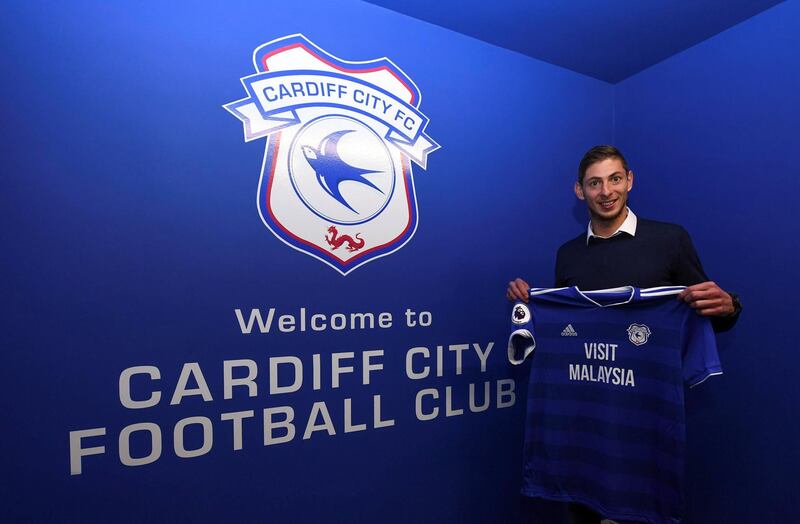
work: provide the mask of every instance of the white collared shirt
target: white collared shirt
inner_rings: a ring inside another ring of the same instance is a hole
[[[597,235],[593,232],[591,222],[588,224],[586,240],[588,246],[589,239],[593,237],[605,239],[607,238],[611,238],[618,235],[623,232],[627,233],[632,236],[635,236],[637,225],[637,218],[633,211],[626,207],[628,214],[624,221],[614,233],[605,237]]]

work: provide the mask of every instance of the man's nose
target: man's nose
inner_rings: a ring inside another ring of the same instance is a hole
[[[612,189],[610,181],[607,180],[602,182],[601,189],[601,193],[602,195],[606,195],[610,194]]]

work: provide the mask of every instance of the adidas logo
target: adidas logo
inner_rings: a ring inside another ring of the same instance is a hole
[[[577,332],[574,329],[571,324],[568,324],[561,333],[561,336],[578,336]]]

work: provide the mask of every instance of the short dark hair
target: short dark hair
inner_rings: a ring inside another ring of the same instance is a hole
[[[597,145],[587,151],[580,162],[578,170],[578,183],[582,185],[587,170],[591,165],[609,158],[619,158],[627,175],[629,168],[627,162],[621,152],[615,147],[611,145]]]

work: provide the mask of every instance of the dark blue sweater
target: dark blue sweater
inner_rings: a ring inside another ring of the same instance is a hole
[[[642,219],[638,219],[635,237],[624,232],[609,239],[591,238],[587,246],[586,232],[559,247],[556,262],[555,287],[576,286],[584,290],[602,289],[630,285],[642,288],[671,285],[683,285],[688,286],[709,280],[686,230],[678,225]],[[712,317],[715,331],[724,331],[731,328],[738,317],[738,313],[730,317]]]

